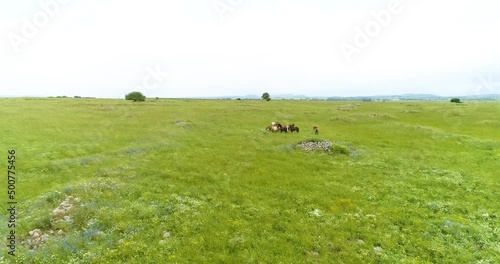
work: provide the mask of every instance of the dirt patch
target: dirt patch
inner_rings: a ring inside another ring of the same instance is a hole
[[[483,120],[476,123],[480,125],[490,126],[497,127],[495,126],[500,126],[500,122],[496,120]]]
[[[175,124],[183,128],[188,128],[192,127],[193,124],[190,122],[189,121],[175,120]]]
[[[343,111],[350,111],[355,109],[360,105],[354,104],[345,104],[347,105],[343,105],[338,108],[338,110]]]

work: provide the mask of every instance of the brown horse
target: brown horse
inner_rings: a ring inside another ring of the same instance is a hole
[[[293,124],[292,124],[288,126],[288,129],[291,133],[295,131],[298,133],[299,133],[299,127],[297,127]]]
[[[316,126],[312,128],[314,129],[313,130],[316,135],[319,134],[319,130]]]

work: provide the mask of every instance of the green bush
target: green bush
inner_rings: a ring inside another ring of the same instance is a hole
[[[140,92],[135,91],[126,95],[125,98],[127,100],[133,100],[134,102],[139,101],[145,101],[146,97]]]
[[[331,152],[339,154],[348,155],[350,154],[350,151],[348,147],[340,145],[336,145],[334,144],[332,148]]]
[[[455,103],[461,103],[461,100],[458,98],[452,98],[450,101],[450,102]]]

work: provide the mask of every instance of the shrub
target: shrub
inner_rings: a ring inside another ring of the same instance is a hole
[[[450,101],[450,102],[455,103],[461,103],[461,100],[458,98],[452,98]]]
[[[333,145],[333,147],[331,151],[331,152],[339,154],[348,155],[350,154],[350,151],[348,147],[340,145]]]

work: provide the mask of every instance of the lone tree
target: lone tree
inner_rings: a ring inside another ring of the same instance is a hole
[[[134,102],[139,101],[145,101],[146,97],[140,92],[135,91],[128,94],[126,94],[125,99],[128,100],[133,100]]]
[[[267,101],[270,101],[271,99],[269,93],[265,92],[265,94],[264,92],[261,98]]]
[[[458,98],[452,98],[450,101],[450,102],[455,103],[461,103],[460,99]]]

